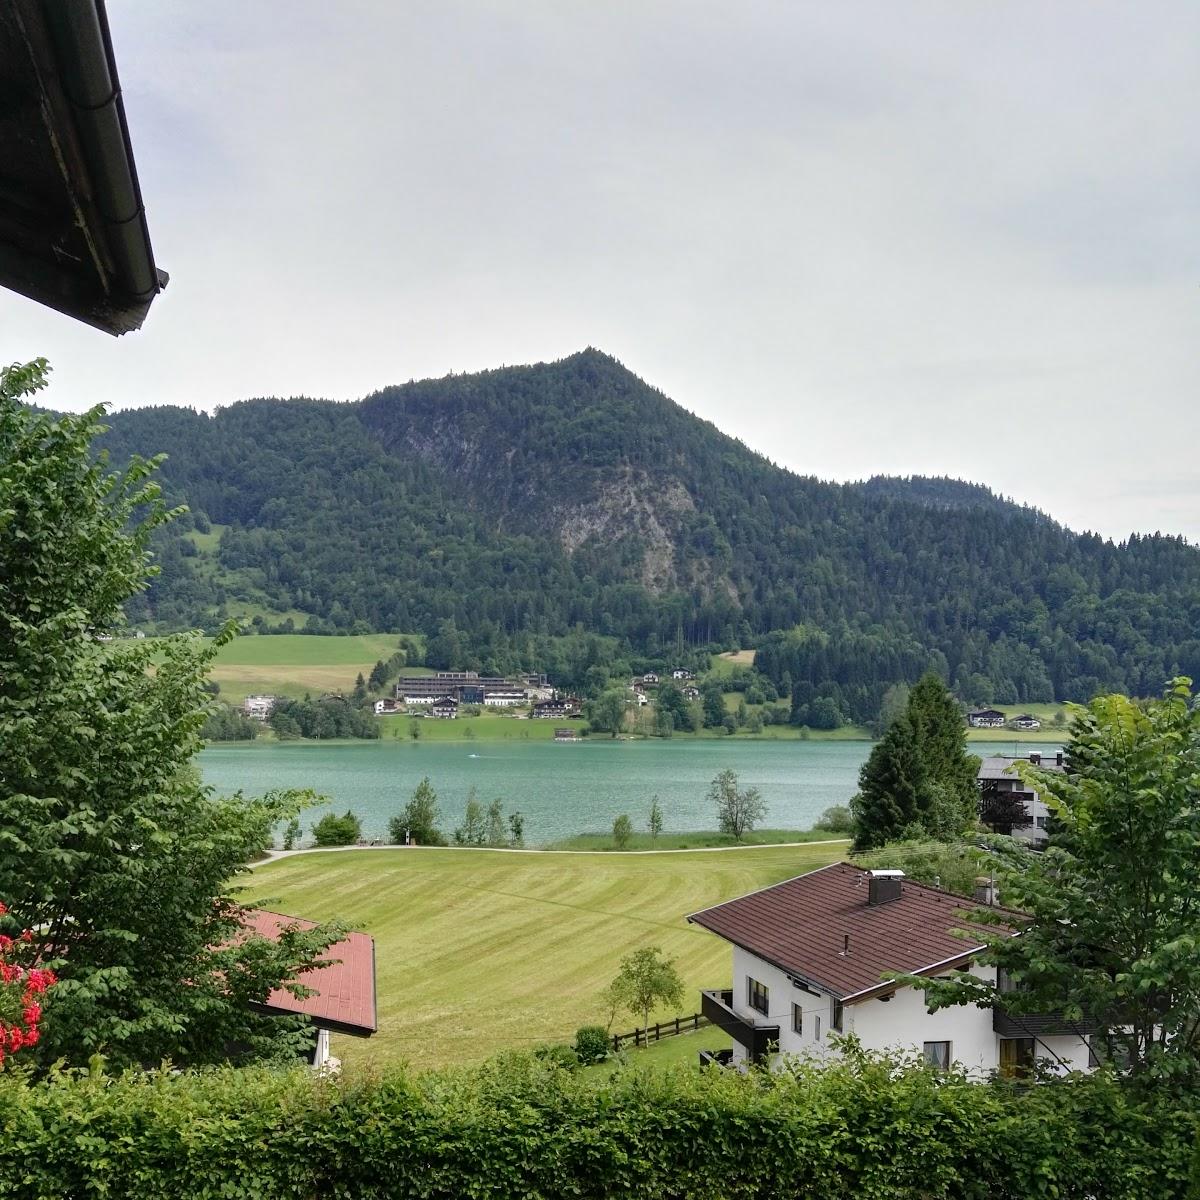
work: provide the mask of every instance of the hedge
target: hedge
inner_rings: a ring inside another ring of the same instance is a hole
[[[0,1073],[0,1197],[304,1197],[608,1197],[685,1198],[800,1197],[1028,1200],[1031,1196],[1163,1200],[1195,1194],[1197,1106],[1165,1094],[1136,1099],[1108,1078],[1075,1079],[1017,1090],[876,1062],[768,1076],[680,1069],[660,1072],[624,1070],[602,1079],[523,1057],[510,1057],[473,1071],[411,1075],[398,1071],[331,1080],[304,1072],[224,1069],[194,1074],[61,1074],[36,1083],[11,1070]]]

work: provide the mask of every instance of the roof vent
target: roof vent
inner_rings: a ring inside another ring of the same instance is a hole
[[[869,871],[869,882],[868,905],[875,906],[891,902],[899,899],[901,895],[901,881],[904,877],[904,871],[896,869],[882,869]]]
[[[1032,765],[1040,766],[1041,762],[1041,753],[1036,751],[1029,754],[1029,760]]]

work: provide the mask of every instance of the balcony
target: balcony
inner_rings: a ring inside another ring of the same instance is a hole
[[[734,1011],[732,989],[717,990],[701,990],[701,1013],[714,1025],[718,1026],[733,1039],[745,1047],[750,1058],[754,1061],[762,1061],[779,1040],[779,1025],[762,1023],[750,1018],[743,1017]]]
[[[1058,1036],[1084,1036],[1098,1031],[1100,1025],[1093,1021],[1069,1021],[1060,1013],[1031,1013],[1011,1014],[1003,1007],[994,1007],[993,1012],[993,1031],[1002,1037],[1020,1038]]]

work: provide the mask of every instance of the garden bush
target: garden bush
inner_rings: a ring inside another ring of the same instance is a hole
[[[575,1053],[582,1064],[590,1064],[604,1060],[607,1056],[609,1045],[609,1037],[607,1032],[602,1026],[584,1026],[577,1030],[575,1040]]]
[[[1198,1110],[1194,1100],[1161,1092],[1137,1095],[1103,1075],[1020,1089],[975,1083],[912,1066],[870,1061],[767,1075],[718,1071],[620,1069],[609,1079],[568,1071],[530,1056],[506,1056],[474,1070],[411,1075],[398,1070],[328,1079],[297,1071],[215,1069],[173,1076],[167,1071],[107,1078],[100,1071],[56,1074],[38,1083],[7,1067],[0,1077],[0,1197],[268,1197],[275,1198],[498,1197],[811,1198],[947,1200],[1026,1200],[1037,1197],[1172,1200],[1190,1195]]]

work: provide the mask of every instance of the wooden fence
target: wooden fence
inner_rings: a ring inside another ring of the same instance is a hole
[[[710,1023],[700,1011],[689,1016],[679,1017],[644,1028],[637,1028],[628,1033],[611,1035],[611,1043],[613,1051],[620,1051],[623,1046],[631,1044],[635,1047],[646,1046],[663,1038],[696,1030]]]

